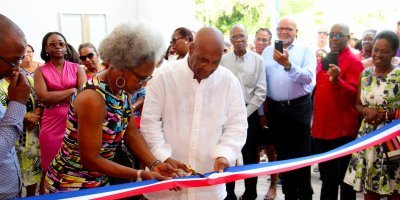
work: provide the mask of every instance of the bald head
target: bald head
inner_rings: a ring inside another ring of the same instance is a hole
[[[238,25],[235,25],[231,28],[230,33],[231,37],[233,35],[235,31],[239,31],[243,32],[247,34],[246,28],[242,25],[240,24],[236,24]]]
[[[26,44],[25,37],[25,36],[23,32],[15,23],[5,16],[0,14],[0,53],[3,53],[3,51],[10,51],[15,50],[12,48],[18,48],[19,46],[23,46],[24,51],[25,49]]]
[[[214,27],[204,27],[197,32],[194,42],[190,44],[189,49],[189,57],[188,61],[190,69],[194,72],[194,78],[200,81],[207,78],[216,70],[219,65],[223,53],[224,45],[224,41],[223,34],[219,30]]]
[[[295,20],[291,18],[284,18],[280,20],[280,21],[277,28],[277,33],[279,40],[281,40],[283,42],[283,46],[284,48],[288,48],[293,42],[297,36],[298,28],[297,29],[297,24]]]
[[[344,34],[346,35],[350,35],[349,26],[347,24],[341,23],[336,23],[338,24],[334,24],[331,29],[331,30],[333,29],[338,30]]]
[[[223,35],[221,32],[221,31],[214,27],[205,27],[203,28],[202,28],[197,32],[196,37],[194,42],[194,46],[196,47],[201,46],[199,45],[205,46],[208,48],[212,48],[221,49],[221,53],[223,52],[224,44],[224,40]]]
[[[290,25],[295,29],[297,29],[297,24],[296,20],[292,19],[294,18],[288,17],[284,17],[286,18],[282,18],[279,22],[278,27],[280,23],[281,24]]]
[[[334,25],[333,25],[330,31],[329,44],[330,48],[332,52],[339,52],[343,50],[347,47],[350,37],[349,26],[346,24],[342,23],[338,23]]]
[[[239,24],[237,24],[232,27],[230,31],[230,42],[232,43],[234,51],[234,54],[237,56],[242,56],[246,53],[247,43],[248,37],[246,29],[243,25]]]
[[[0,61],[0,80],[4,77],[12,75],[14,71],[18,71],[20,61],[21,61],[25,53],[26,43],[24,34],[20,28],[13,22],[8,18],[0,14],[0,57],[2,58]]]

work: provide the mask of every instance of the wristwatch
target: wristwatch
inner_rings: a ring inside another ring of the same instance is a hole
[[[289,71],[291,68],[291,63],[289,61],[289,65],[286,67],[284,67],[285,72],[286,71]]]

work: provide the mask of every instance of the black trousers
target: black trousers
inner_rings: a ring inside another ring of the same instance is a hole
[[[280,102],[269,99],[267,100],[268,108],[268,115],[270,131],[274,136],[277,155],[277,160],[284,160],[311,155],[311,149],[310,145],[311,141],[310,131],[311,117],[311,99],[309,94],[308,96],[301,97],[291,101]],[[282,190],[285,196],[285,200],[311,200],[312,198],[313,190],[311,184],[311,167],[305,167],[295,170],[293,170],[288,172],[280,173],[280,177],[282,184]]]
[[[318,164],[322,183],[320,199],[323,200],[338,200],[338,190],[340,186],[340,200],[356,200],[356,194],[352,187],[343,182],[344,177],[351,157],[351,155],[349,155]],[[351,137],[341,137],[341,138],[329,140],[323,140],[314,138],[314,142],[315,148],[316,153],[322,153],[326,152],[343,145],[355,139]]]
[[[259,119],[258,112],[256,111],[250,115],[247,120],[248,122],[248,126],[246,142],[242,150],[243,164],[254,164],[258,163],[258,159],[259,155],[257,149],[258,142],[257,137],[258,132],[262,130],[259,124]],[[249,178],[244,180],[245,186],[245,191],[243,195],[243,199],[256,199],[257,195],[257,182],[258,176],[253,178]],[[236,197],[234,190],[235,186],[235,182],[231,182],[226,184],[227,190],[228,196],[227,194],[228,199],[235,199]]]

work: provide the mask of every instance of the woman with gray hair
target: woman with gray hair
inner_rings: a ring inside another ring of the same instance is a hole
[[[149,179],[165,180],[175,175],[179,171],[170,165],[157,160],[149,150],[141,135],[137,130],[127,97],[141,88],[151,79],[155,65],[162,55],[164,50],[163,45],[162,34],[151,26],[144,24],[122,24],[114,29],[112,33],[103,40],[98,51],[109,68],[93,76],[84,86],[83,90],[72,97],[68,115],[67,128],[63,142],[58,154],[49,167],[46,176],[45,189],[47,193],[66,191],[103,186],[108,182],[108,177],[132,179],[137,181]],[[138,170],[120,165],[112,161],[115,154],[115,149],[123,139],[125,144],[151,171]]]

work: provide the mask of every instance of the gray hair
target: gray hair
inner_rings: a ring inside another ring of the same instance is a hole
[[[99,48],[99,52],[104,62],[117,68],[132,68],[144,61],[154,61],[155,63],[160,59],[164,52],[164,40],[160,31],[151,25],[144,23],[133,24],[129,23],[125,23],[116,27],[101,43]]]

